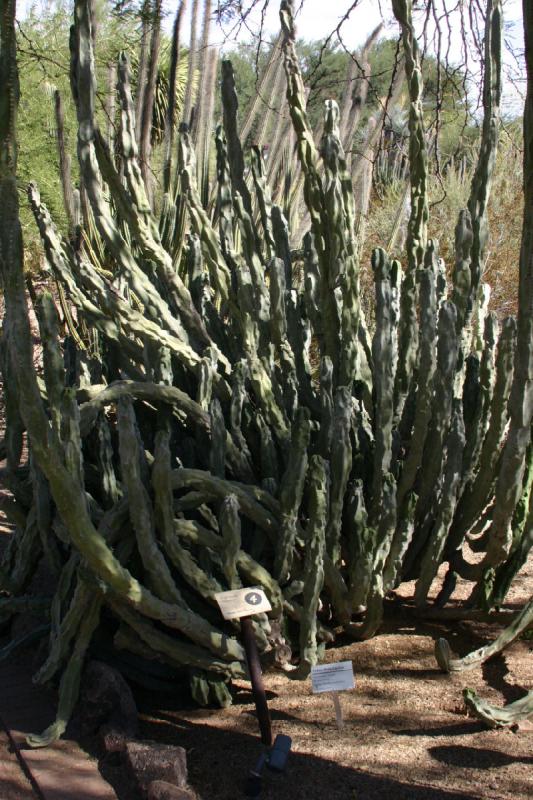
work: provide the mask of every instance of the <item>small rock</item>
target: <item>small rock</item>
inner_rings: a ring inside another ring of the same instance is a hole
[[[124,752],[128,739],[123,730],[119,730],[111,724],[106,724],[101,727],[99,731],[99,738],[102,746],[106,753]]]
[[[141,793],[143,797],[147,797],[148,787],[153,782],[167,782],[174,787],[185,788],[187,784],[187,772],[186,751],[181,747],[162,744],[155,742],[127,742],[123,754],[125,768],[135,789]]]
[[[192,791],[186,788],[180,788],[168,782],[160,780],[156,780],[151,782],[148,788],[147,800],[199,800],[198,796]]]

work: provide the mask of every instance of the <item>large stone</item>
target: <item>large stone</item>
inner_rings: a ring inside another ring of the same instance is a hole
[[[132,788],[140,793],[144,798],[148,798],[148,789],[152,782],[163,781],[175,787],[186,788],[187,784],[187,772],[186,751],[181,747],[147,741],[143,742],[128,742],[122,755],[126,771],[132,784]]]
[[[147,800],[199,800],[198,795],[191,790],[186,788],[181,788],[162,780],[156,780],[149,784],[148,791]]]
[[[103,738],[116,739],[117,742],[133,738],[138,734],[138,715],[136,705],[130,688],[120,673],[104,662],[93,660],[87,666],[84,672],[78,706],[80,730],[82,735],[90,735],[95,733],[104,725]],[[109,747],[114,751],[123,747]]]

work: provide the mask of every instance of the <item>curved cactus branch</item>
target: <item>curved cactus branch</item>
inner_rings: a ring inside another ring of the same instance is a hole
[[[440,668],[445,672],[455,672],[473,668],[481,664],[494,655],[500,652],[520,635],[533,621],[533,599],[530,599],[513,621],[493,642],[459,659],[452,658],[450,646],[445,638],[438,639],[435,646],[435,656]]]
[[[495,706],[481,699],[474,690],[468,689],[463,689],[463,697],[468,711],[473,715],[487,724],[491,728],[507,728],[516,726],[518,723],[533,716],[533,691],[528,692],[525,696],[514,702],[508,704],[502,707]]]

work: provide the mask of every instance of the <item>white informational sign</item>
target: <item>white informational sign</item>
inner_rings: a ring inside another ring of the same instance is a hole
[[[257,587],[250,587],[243,589],[233,590],[217,593],[214,595],[224,618],[228,620],[244,617],[271,610],[271,606],[263,590]]]
[[[336,692],[354,689],[355,685],[353,670],[353,666],[351,661],[345,661],[334,663],[314,666],[311,670],[312,687],[313,693],[330,692]]]

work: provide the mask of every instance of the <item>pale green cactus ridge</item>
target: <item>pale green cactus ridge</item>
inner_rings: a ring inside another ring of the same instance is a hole
[[[234,249],[233,228],[234,217],[232,199],[232,187],[228,161],[226,140],[224,135],[222,126],[218,125],[216,129],[215,140],[217,156],[217,209],[219,217],[219,233],[222,252],[226,255]]]
[[[477,667],[493,656],[500,652],[520,635],[533,621],[533,599],[530,599],[512,621],[495,640],[468,654],[462,658],[456,659],[452,657],[450,646],[445,639],[438,639],[435,645],[435,653],[437,661],[442,670],[448,672],[457,672]]]
[[[436,284],[436,268],[437,256],[434,242],[430,239],[425,256],[424,267],[420,269],[418,274],[420,298],[419,373],[425,377],[419,381],[417,392],[414,419],[408,447],[408,453],[402,464],[398,487],[397,503],[401,513],[406,496],[413,487],[422,456],[432,410],[432,401],[433,379],[436,367],[437,307]]]
[[[271,210],[272,229],[275,243],[275,252],[277,256],[282,259],[285,267],[285,277],[287,290],[292,288],[293,274],[291,252],[289,238],[289,227],[288,222],[281,208],[277,205],[273,204]]]
[[[500,123],[501,77],[502,19],[501,0],[488,0],[485,24],[485,38],[483,100],[484,111],[480,150],[472,183],[468,206],[472,220],[471,281],[469,307],[473,309],[485,265],[484,262],[489,233],[488,228],[488,203],[498,146]]]
[[[413,491],[406,496],[402,512],[398,514],[398,521],[385,566],[383,578],[385,593],[395,588],[401,582],[401,573],[404,557],[412,540],[415,528],[415,513],[418,497]]]
[[[57,580],[61,573],[63,566],[63,559],[59,551],[52,527],[52,500],[46,478],[35,462],[34,456],[30,453],[30,471],[33,493],[33,507],[35,511],[35,519],[41,542],[43,552],[52,575]]]
[[[375,398],[375,422],[374,474],[372,485],[373,507],[377,509],[381,503],[382,481],[391,468],[392,448],[394,381],[394,343],[391,274],[391,264],[384,250],[377,248],[372,254],[376,301],[376,329],[372,343],[372,355],[374,364],[373,379]]]
[[[434,395],[432,413],[425,444],[421,467],[421,478],[417,511],[417,518],[420,522],[427,514],[441,470],[444,443],[451,422],[453,397],[453,378],[457,361],[458,343],[456,332],[456,321],[457,313],[453,303],[445,301],[439,311],[437,351],[437,363],[434,378]]]
[[[472,278],[470,268],[473,237],[471,215],[467,208],[460,211],[455,231],[455,267],[453,283],[452,299],[458,311],[457,322],[459,332],[464,325],[467,317]]]
[[[219,513],[219,525],[223,540],[222,562],[225,576],[230,588],[238,588],[242,585],[238,577],[237,559],[242,546],[241,533],[241,528],[238,498],[234,495],[228,495],[222,502]]]
[[[484,342],[485,344],[481,358],[478,381],[477,402],[472,414],[472,419],[466,430],[466,439],[462,470],[463,474],[463,483],[471,481],[478,468],[481,449],[490,423],[490,412],[494,388],[494,383],[496,371],[496,348],[499,332],[499,326],[496,314],[490,312],[485,319]]]
[[[320,427],[318,447],[319,453],[325,458],[327,458],[331,450],[333,431],[333,395],[332,391],[333,381],[333,365],[331,359],[327,356],[323,356],[320,363]]]
[[[128,399],[122,397],[117,406],[117,419],[120,459],[123,483],[128,495],[131,522],[136,535],[137,544],[142,561],[154,590],[161,599],[170,603],[181,603],[181,595],[175,584],[163,554],[160,549],[155,535],[155,521],[151,503],[140,467],[139,449],[141,445],[132,402]]]
[[[264,256],[268,262],[273,257],[277,250],[276,242],[274,236],[272,218],[272,200],[269,187],[264,173],[262,156],[258,146],[253,146],[251,150],[251,166],[256,198],[258,202],[263,232],[264,252]]]
[[[219,400],[215,397],[211,401],[209,408],[211,444],[209,458],[210,470],[212,474],[220,478],[224,478],[226,469],[226,447],[228,436],[221,405]]]
[[[65,383],[65,372],[62,354],[59,343],[59,321],[57,312],[50,292],[45,292],[40,296],[36,310],[41,340],[43,348],[43,370],[50,416],[57,436],[59,436],[61,424],[60,418],[61,396]]]
[[[318,410],[318,400],[315,388],[312,381],[312,370],[310,354],[312,343],[312,330],[305,313],[305,303],[302,295],[292,290],[285,294],[288,329],[288,340],[294,360],[295,374],[290,373],[290,378],[297,390],[298,397],[294,404],[293,418],[297,405],[301,403],[309,408],[314,415]]]
[[[339,385],[351,386],[355,378],[357,366],[359,315],[359,298],[358,259],[356,240],[354,236],[355,218],[353,193],[351,176],[348,170],[339,132],[339,109],[336,101],[328,100],[325,104],[325,116],[324,133],[321,144],[321,153],[325,168],[324,193],[325,205],[330,221],[330,262],[329,277],[330,287],[339,285],[342,289],[342,309],[340,315],[341,339],[341,357],[339,365]]]
[[[286,582],[291,571],[297,527],[297,521],[303,494],[308,463],[308,451],[311,434],[309,410],[300,406],[296,415],[292,428],[291,443],[285,471],[281,479],[280,494],[281,528],[277,542],[274,567],[274,575],[280,584]]]
[[[238,193],[242,199],[245,210],[251,217],[252,213],[252,205],[250,193],[245,180],[244,174],[245,164],[241,144],[238,133],[237,113],[238,103],[235,87],[234,75],[231,60],[222,60],[222,74],[221,87],[224,130],[226,135],[228,158],[232,183],[234,192]]]
[[[508,400],[513,374],[513,367],[516,339],[516,323],[515,318],[509,317],[504,320],[498,341],[495,371],[496,375],[490,410],[490,421],[481,448],[478,461],[479,469],[473,480],[466,484],[459,502],[450,532],[448,550],[457,549],[461,544],[466,533],[486,507],[497,470],[500,449],[508,419]]]
[[[328,483],[325,462],[320,455],[311,456],[309,467],[309,519],[306,529],[306,541],[303,586],[303,612],[300,623],[300,668],[303,673],[318,662],[317,643],[317,614],[319,601],[324,581],[324,569],[323,565],[326,543],[325,523],[328,509]]]
[[[375,530],[373,561],[367,595],[365,599],[366,612],[363,624],[357,634],[358,638],[364,639],[371,638],[380,627],[383,617],[383,603],[385,595],[384,574],[387,559],[389,555],[397,523],[396,494],[396,483],[393,476],[389,473],[384,478],[381,499],[382,506],[380,518]]]
[[[339,564],[341,557],[341,536],[342,516],[346,489],[352,465],[352,449],[350,435],[353,419],[353,404],[351,392],[347,387],[339,387],[336,392],[334,400],[330,456],[329,460],[330,468],[329,516],[326,531],[327,551],[334,564]]]
[[[175,551],[179,545],[175,540],[174,531],[174,511],[172,485],[171,477],[172,473],[171,466],[170,435],[168,428],[164,427],[156,433],[154,445],[154,463],[152,468],[151,481],[154,493],[154,516],[157,529],[165,550],[173,564],[176,565]],[[179,589],[174,582],[172,593],[174,600],[177,604],[186,609],[187,605],[183,598]]]
[[[490,728],[512,728],[517,727],[520,722],[528,719],[533,716],[533,691],[528,692],[525,696],[516,701],[509,703],[502,707],[495,706],[480,698],[474,690],[468,689],[463,689],[463,696],[468,712],[482,721]]]
[[[346,500],[346,514],[350,521],[351,536],[348,543],[350,556],[348,580],[349,586],[349,600],[351,611],[356,611],[365,604],[370,582],[374,551],[375,531],[367,526],[368,515],[365,505],[363,490],[363,481],[357,479],[348,490],[348,496]]]
[[[416,281],[416,271],[422,265],[427,241],[428,201],[427,172],[427,149],[422,104],[423,84],[419,50],[413,24],[411,0],[392,0],[393,12],[401,28],[405,66],[410,101],[409,112],[409,153],[411,200],[411,208],[407,231],[406,249],[407,253],[407,273],[403,281],[401,296],[401,314],[398,338],[398,366],[395,389],[395,415],[397,420],[401,419],[415,369],[418,344],[418,330],[416,309],[418,296]]]
[[[510,558],[496,570],[491,594],[488,600],[488,605],[498,605],[502,604],[514,578],[526,561],[533,545],[533,500],[532,481],[533,469],[531,455],[529,457],[528,479],[521,499],[515,511],[513,522],[514,538],[513,547]]]
[[[330,220],[319,168],[319,154],[314,142],[314,136],[307,117],[304,86],[296,52],[292,2],[283,0],[280,7],[280,16],[284,39],[283,43],[285,71],[287,80],[287,97],[292,122],[296,137],[299,160],[304,178],[304,199],[311,218],[311,226],[314,237],[314,244],[321,269],[320,296],[323,324],[324,353],[332,359],[336,372],[339,353],[341,352],[341,329],[339,309],[333,290],[335,286],[335,275],[331,273],[331,248],[330,237],[334,230],[333,220]]]
[[[277,455],[275,443],[269,426],[265,424],[262,414],[258,412],[255,421],[259,430],[260,440],[260,451],[261,473],[263,480],[270,479],[273,483],[272,488],[277,487],[279,483],[279,460]],[[277,494],[276,490],[273,494]]]
[[[457,403],[454,408],[451,426],[446,445],[447,454],[440,498],[434,513],[434,523],[421,560],[420,575],[415,586],[415,602],[420,606],[426,603],[428,594],[441,562],[446,543],[447,536],[457,503],[458,494],[461,487],[461,478],[465,437],[463,414],[461,406]]]
[[[66,668],[61,677],[59,688],[59,696],[56,720],[40,735],[30,734],[27,738],[28,744],[32,747],[45,747],[57,740],[65,731],[78,699],[82,671],[86,654],[93,635],[99,623],[102,604],[102,596],[93,589],[85,604],[72,651]]]

